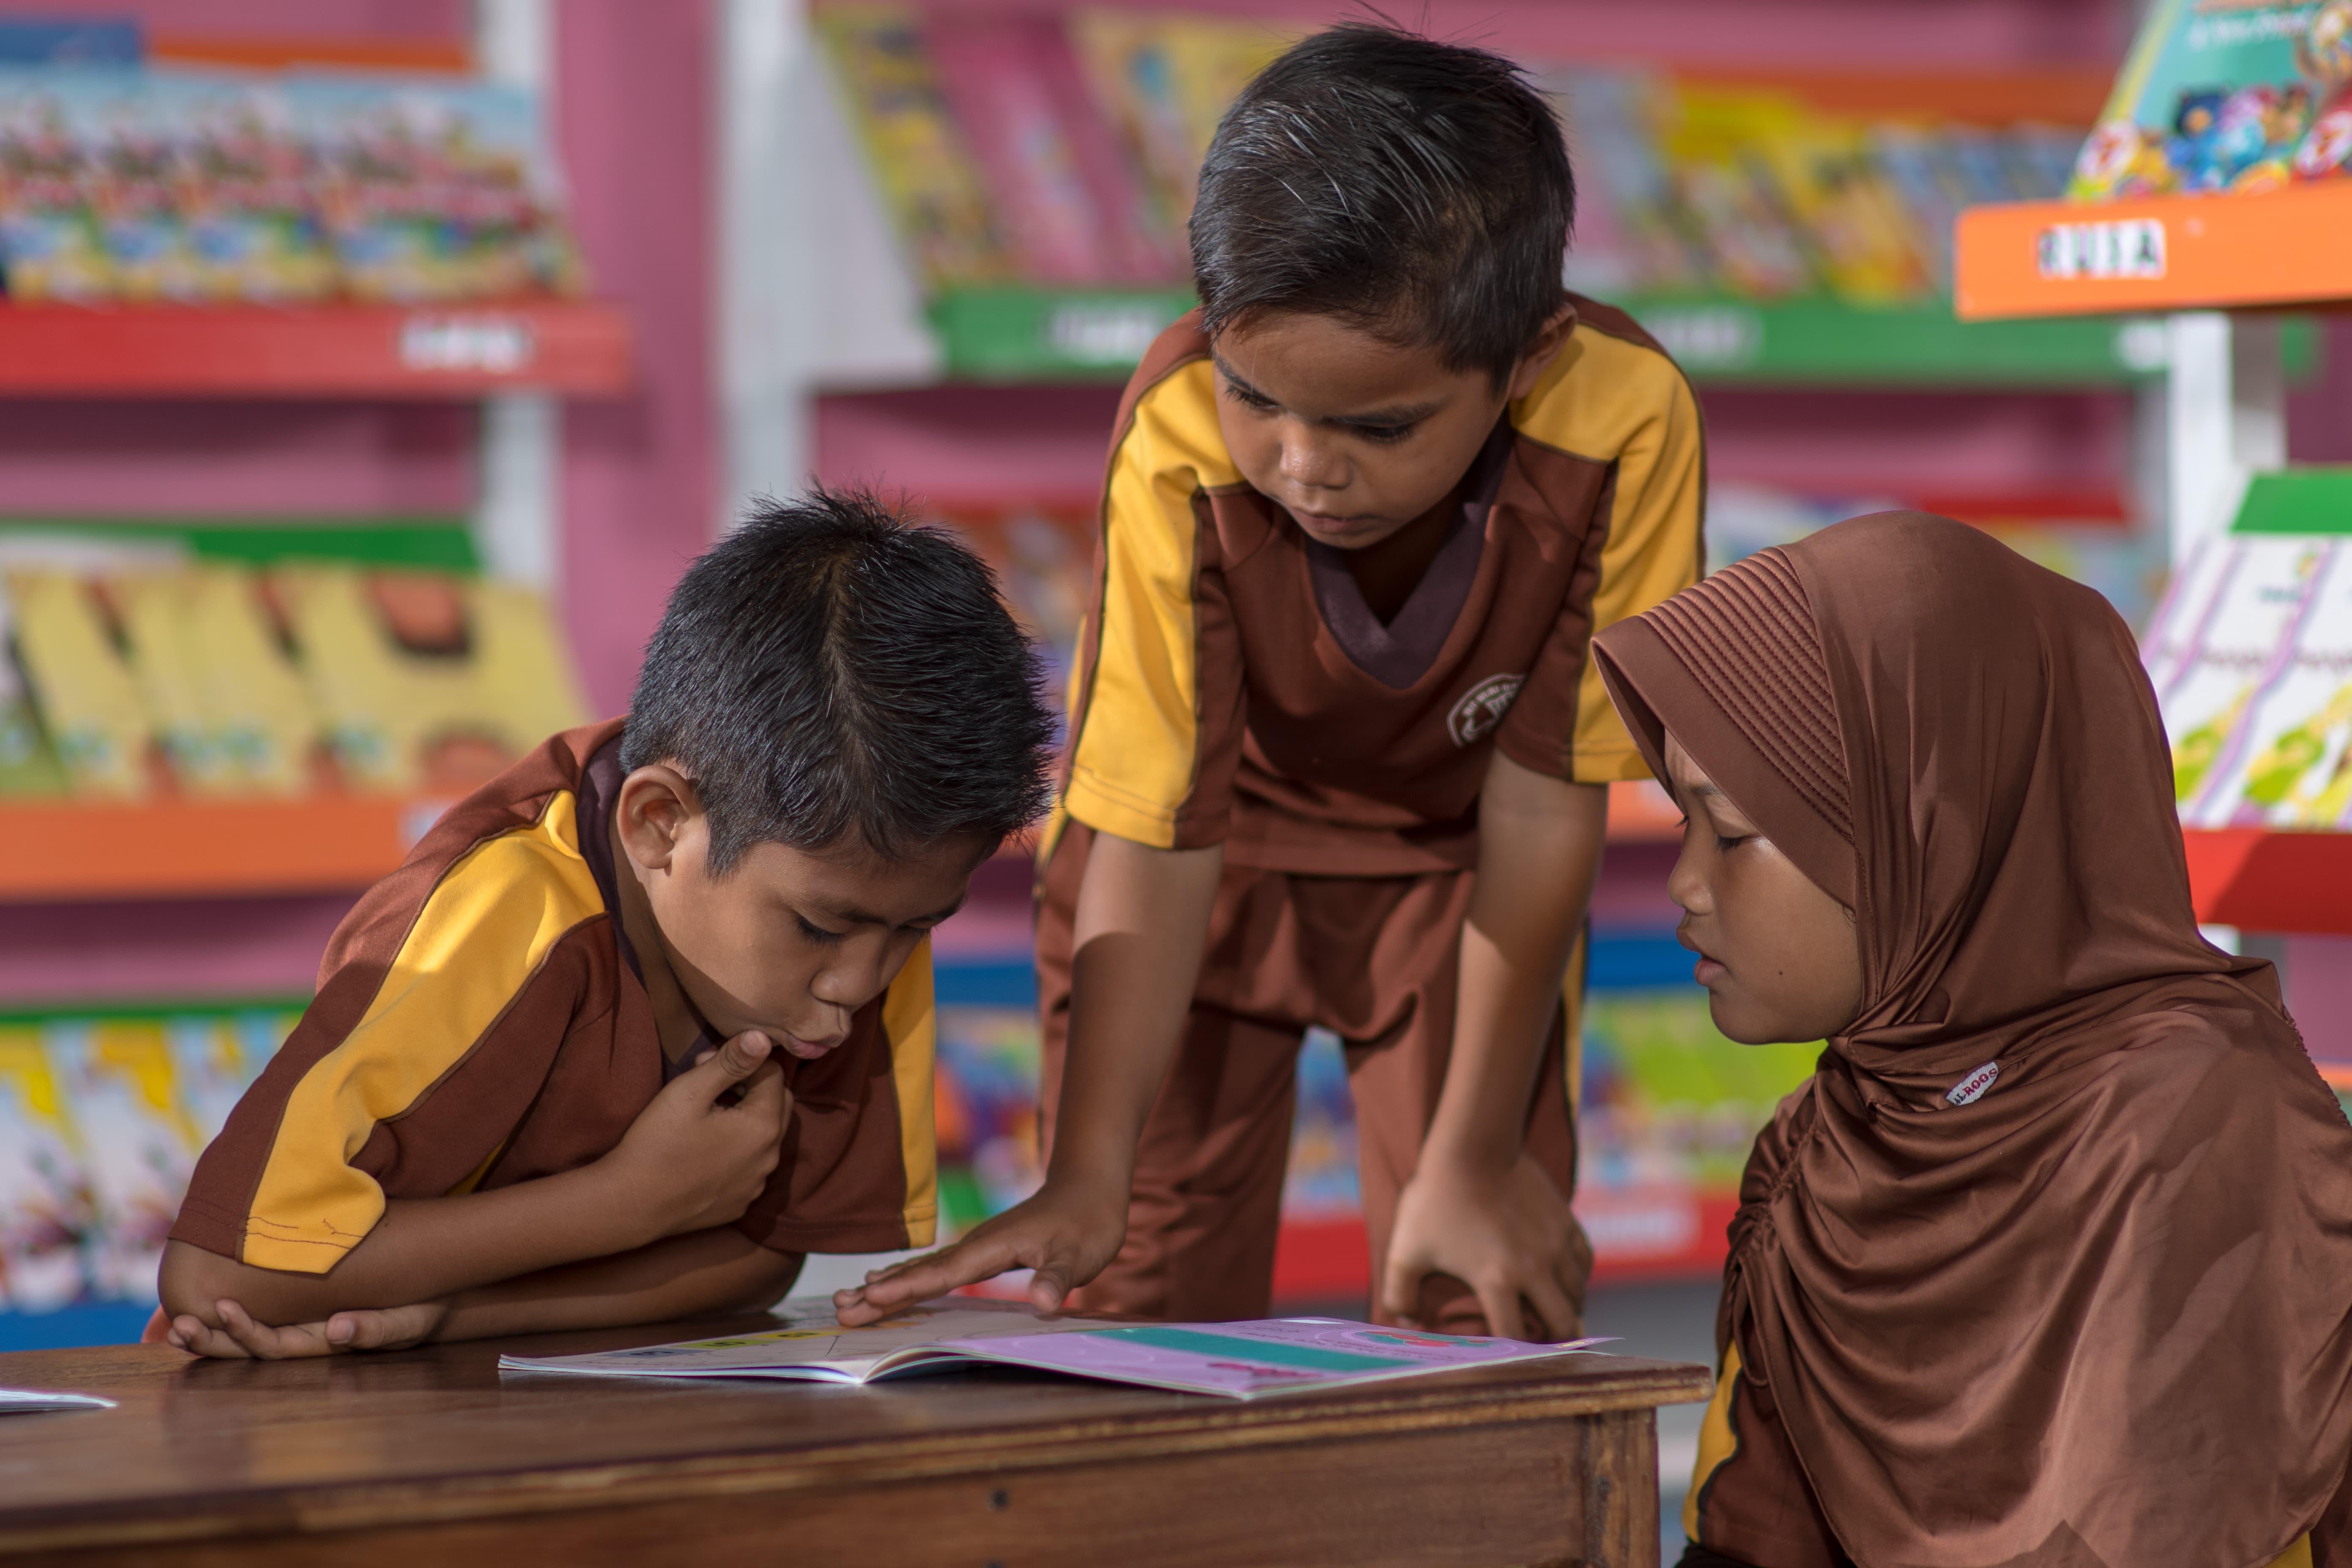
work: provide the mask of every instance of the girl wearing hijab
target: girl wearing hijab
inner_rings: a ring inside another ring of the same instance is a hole
[[[1818,1068],[1760,1134],[1744,1176],[1717,1328],[1720,1375],[1685,1515],[1687,1568],[2252,1568],[2352,1563],[2352,1127],[2304,1051],[2270,964],[2221,955],[2197,933],[2161,725],[2128,630],[2102,599],[1951,520],[1890,512],[1852,521],[1745,561],[1595,639],[1609,692],[1689,818],[1670,887],[1718,1026],[1736,1041],[1827,1039]]]

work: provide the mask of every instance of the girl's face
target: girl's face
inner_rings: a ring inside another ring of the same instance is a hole
[[[1699,956],[1693,977],[1708,990],[1712,1019],[1726,1037],[1742,1043],[1811,1042],[1843,1031],[1860,1012],[1864,982],[1858,942],[1852,913],[1804,875],[1698,767],[1671,735],[1664,747],[1672,791],[1685,816],[1682,850],[1668,883],[1669,894],[1685,911],[1676,940]]]

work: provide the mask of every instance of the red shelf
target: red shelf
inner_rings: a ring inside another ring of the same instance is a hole
[[[322,892],[362,889],[396,868],[418,832],[437,812],[439,804],[385,798],[324,796],[293,801],[199,802],[174,800],[149,804],[14,803],[0,805],[0,903]]]
[[[614,306],[591,301],[520,301],[425,308],[359,306],[194,308],[0,305],[0,395],[89,396],[334,396],[399,399],[466,397],[502,390],[540,390],[580,395],[613,395],[627,389],[635,368],[633,338],[627,318]]]
[[[2196,911],[2200,921],[2259,931],[2323,934],[2352,934],[2352,833],[2326,832],[2291,833],[2247,828],[2183,831]]]

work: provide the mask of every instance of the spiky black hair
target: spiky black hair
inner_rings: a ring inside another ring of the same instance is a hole
[[[869,494],[818,489],[789,501],[766,500],[683,574],[648,647],[625,730],[621,760],[625,769],[667,761],[694,780],[709,820],[709,865],[723,874],[751,845],[766,840],[817,849],[854,837],[893,858],[950,838],[977,837],[992,847],[1034,820],[1044,807],[1053,726],[1034,652],[1005,607],[989,567],[942,529],[915,526]]]
[[[1574,181],[1559,121],[1548,102],[1511,61],[1484,49],[1438,42],[1388,25],[1352,20],[1307,37],[1286,51],[1248,86],[1223,119],[1203,163],[1190,233],[1195,276],[1210,334],[1265,310],[1328,313],[1396,342],[1435,348],[1449,370],[1485,370],[1500,384],[1562,300],[1561,269],[1574,208]]]

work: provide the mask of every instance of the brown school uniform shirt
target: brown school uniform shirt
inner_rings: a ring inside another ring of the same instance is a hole
[[[566,731],[448,810],[394,873],[370,889],[338,929],[323,958],[315,1001],[199,1161],[172,1237],[255,1266],[325,1274],[374,1226],[389,1199],[436,1197],[501,1187],[586,1165],[611,1151],[670,1075],[635,960],[620,928],[608,826],[620,780],[618,721]],[[933,1035],[930,960],[926,942],[882,995],[857,1014],[850,1039],[823,1059],[782,1063],[796,1102],[776,1171],[735,1228],[778,1251],[864,1252],[931,1244],[936,1211],[931,1087]]]
[[[1570,341],[1539,384],[1508,408],[1461,486],[1461,506],[1422,582],[1386,626],[1371,616],[1340,552],[1314,541],[1235,468],[1217,426],[1215,374],[1196,311],[1163,332],[1138,369],[1123,401],[1100,522],[1096,596],[1072,679],[1073,731],[1062,808],[1092,827],[1160,848],[1223,845],[1233,864],[1305,874],[1408,875],[1474,866],[1476,803],[1492,747],[1536,773],[1590,784],[1646,774],[1587,656],[1593,633],[1695,583],[1702,570],[1703,446],[1699,412],[1686,382],[1666,354],[1622,312],[1580,298]]]

